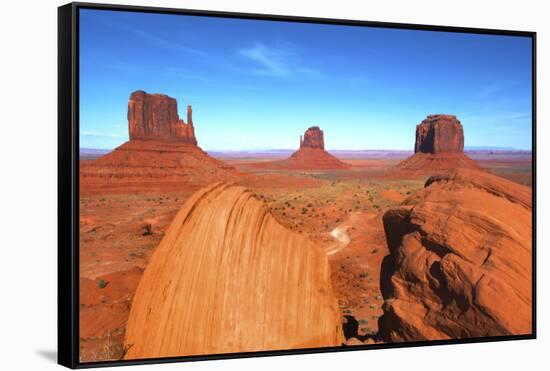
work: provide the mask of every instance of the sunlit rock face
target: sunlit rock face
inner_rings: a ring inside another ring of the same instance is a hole
[[[187,123],[180,119],[178,114],[177,103],[175,99],[163,94],[149,94],[143,91],[136,91],[131,94],[128,104],[128,114],[129,136],[130,140],[159,140],[180,142],[193,144],[197,145],[192,118],[192,108],[188,105],[187,112]]]

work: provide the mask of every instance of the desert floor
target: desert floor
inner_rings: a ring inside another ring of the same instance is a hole
[[[258,194],[266,203],[277,220],[290,229],[309,236],[327,251],[332,271],[332,285],[339,302],[342,317],[353,316],[359,323],[358,334],[345,334],[347,338],[353,337],[367,339],[375,335],[383,301],[379,286],[380,266],[382,260],[388,253],[382,222],[383,213],[423,186],[430,174],[405,173],[394,169],[400,158],[342,158],[353,167],[349,170],[327,171],[269,170],[262,168],[261,163],[272,159],[264,157],[228,158],[217,157],[234,166],[243,173],[257,176],[243,178],[242,183]],[[119,359],[124,355],[123,340],[131,302],[137,285],[151,255],[163,236],[172,219],[188,197],[200,187],[180,183],[108,184],[81,187],[80,206],[80,357],[82,361],[94,361]],[[531,155],[480,153],[469,155],[491,172],[521,184],[531,185]]]

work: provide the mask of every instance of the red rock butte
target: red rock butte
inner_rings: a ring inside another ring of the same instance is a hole
[[[317,126],[309,127],[305,132],[303,136],[304,137],[300,136],[300,149],[305,148],[319,148],[324,150],[324,134],[322,130]]]
[[[265,166],[275,168],[305,170],[330,170],[347,169],[349,166],[332,155],[327,152],[324,147],[324,132],[317,126],[312,126],[305,131],[304,135],[300,137],[300,143],[299,150],[293,153],[288,159],[280,161],[276,161],[269,164],[262,164]]]
[[[219,183],[200,190],[188,199],[173,220],[162,241],[155,250],[139,284],[131,307],[125,338],[127,359],[132,359],[271,350],[340,346],[344,340],[336,298],[332,290],[328,259],[323,249],[308,238],[285,228],[275,220],[264,203],[252,192],[241,186]]]
[[[433,115],[428,115],[416,128],[415,154],[397,165],[400,168],[406,170],[425,170],[429,171],[436,170],[454,170],[458,168],[480,168],[476,162],[464,154],[464,133],[462,125],[455,115],[438,114]]]
[[[197,144],[192,118],[192,107],[187,105],[187,123],[179,118],[176,100],[166,95],[160,94],[148,94],[143,91],[136,91],[131,94],[128,105],[128,118],[129,136],[130,140],[154,140],[180,142],[184,143]]]
[[[192,184],[203,185],[219,180],[232,181],[240,174],[233,167],[211,157],[198,146],[192,116],[192,106],[187,106],[187,123],[179,118],[176,100],[166,95],[160,94],[149,94],[141,90],[131,93],[128,105],[128,127],[130,140],[116,148],[111,152],[94,161],[86,162],[81,165],[80,176],[81,184],[103,184],[118,181],[150,182],[181,181]]]

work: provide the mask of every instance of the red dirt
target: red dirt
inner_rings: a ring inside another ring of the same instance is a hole
[[[126,271],[119,271],[97,277],[96,280],[80,277],[80,291],[86,294],[81,295],[79,309],[81,346],[81,359],[90,361],[121,358],[124,350],[122,346],[125,332],[126,324],[133,296],[144,270],[134,267]]]
[[[392,201],[401,202],[406,198],[404,195],[399,192],[395,190],[387,190],[383,192],[382,191],[381,195],[384,199]]]
[[[339,305],[344,316],[351,316],[358,322],[357,334],[345,334],[350,338],[363,338],[367,337],[374,339],[378,330],[378,319],[382,313],[383,300],[379,286],[380,269],[382,260],[388,253],[386,242],[384,237],[381,213],[352,213],[348,219],[341,226],[346,229],[350,239],[349,245],[329,255],[332,271],[332,280],[335,292],[339,300]]]

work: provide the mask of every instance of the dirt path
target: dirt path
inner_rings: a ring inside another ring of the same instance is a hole
[[[327,249],[327,255],[330,256],[339,252],[348,246],[352,240],[348,232],[350,229],[354,230],[360,226],[364,220],[366,214],[362,212],[354,212],[350,214],[348,219],[334,228],[329,234],[335,240]]]
[[[345,334],[358,339],[365,339],[374,337],[378,328],[377,323],[378,317],[383,313],[381,308],[383,301],[379,286],[380,267],[383,257],[388,253],[382,223],[382,213],[366,212],[354,212],[341,224],[328,233],[334,240],[327,250],[327,254],[332,266],[332,282],[335,293],[339,300],[341,313],[351,325],[356,324],[355,335]]]
[[[334,239],[334,243],[330,245],[330,246],[327,250],[327,255],[332,255],[338,252],[343,249],[349,244],[351,240],[347,231],[348,226],[338,226],[331,231],[330,234]]]

